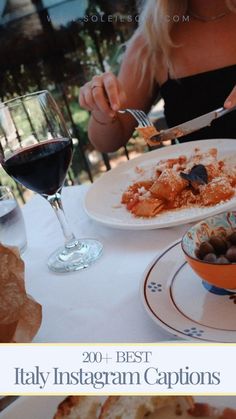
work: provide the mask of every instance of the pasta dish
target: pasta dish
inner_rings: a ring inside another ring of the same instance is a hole
[[[191,156],[182,155],[177,158],[173,158],[159,161],[154,169],[152,176],[146,179],[144,173],[142,177],[142,169],[137,167],[136,170],[141,175],[140,179],[129,186],[122,196],[121,203],[125,205],[128,211],[137,217],[154,217],[163,212],[195,207],[204,207],[213,206],[224,202],[230,199],[235,195],[236,181],[236,167],[230,167],[225,160],[219,160],[217,157],[217,148],[210,149],[206,152],[202,153],[198,147]]]

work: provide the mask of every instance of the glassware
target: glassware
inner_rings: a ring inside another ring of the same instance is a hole
[[[102,244],[95,239],[76,239],[69,227],[64,214],[61,199],[61,190],[63,186],[68,168],[72,158],[72,140],[60,111],[52,96],[45,90],[10,100],[0,105],[0,162],[7,173],[18,182],[42,196],[49,202],[58,218],[65,237],[65,245],[54,252],[49,258],[47,267],[56,272],[63,272],[76,271],[87,267],[101,256],[102,250]]]
[[[20,208],[10,188],[4,186],[0,186],[0,242],[4,245],[13,246],[19,249],[20,253],[23,253],[26,248],[27,244],[25,225],[22,213]]]

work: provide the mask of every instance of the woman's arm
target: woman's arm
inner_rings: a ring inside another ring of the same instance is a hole
[[[115,151],[129,140],[137,124],[131,115],[122,115],[116,112],[118,109],[127,108],[143,109],[145,112],[149,111],[155,97],[157,97],[158,91],[157,85],[151,90],[151,81],[149,72],[147,67],[146,73],[142,76],[140,67],[137,62],[136,57],[137,50],[142,47],[143,42],[141,37],[135,39],[127,49],[118,77],[111,73],[105,73],[99,76],[95,76],[92,81],[87,83],[81,88],[80,97],[80,105],[86,109],[92,112],[88,128],[89,137],[94,146],[100,151],[105,152]]]

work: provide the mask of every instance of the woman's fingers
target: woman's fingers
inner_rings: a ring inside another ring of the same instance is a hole
[[[92,90],[92,95],[98,109],[101,112],[112,117],[113,117],[115,113],[114,112],[111,108],[108,100],[105,94],[104,87],[94,87],[90,90]]]
[[[79,102],[81,107],[89,111],[91,111],[97,109],[97,107],[95,101],[94,101],[90,86],[88,85],[91,83],[87,83],[82,87],[81,87],[79,95]]]
[[[224,107],[228,109],[232,107],[236,106],[236,86],[235,86],[228,97],[227,98],[224,104]]]
[[[127,101],[127,97],[126,94],[123,90],[121,90],[119,95],[121,104],[121,108]]]
[[[88,103],[89,108],[92,112],[92,110],[97,110],[98,108],[94,99],[92,92],[90,88],[88,88],[85,93],[85,98],[87,105]]]
[[[80,90],[79,99],[80,106],[85,109],[89,111],[95,111],[100,112],[106,116],[110,117],[114,117],[115,113],[115,112],[110,109],[109,103],[106,96],[105,95],[103,86],[95,85],[92,86],[92,82],[89,82],[84,85]]]
[[[118,81],[116,77],[111,73],[106,73],[104,76],[103,80],[105,89],[110,105],[113,110],[113,111],[117,111],[120,107],[120,102],[118,86]]]
[[[90,111],[98,111],[105,115],[110,117],[114,117],[116,111],[122,107],[126,101],[126,96],[124,91],[120,83],[116,77],[111,73],[105,73],[99,76],[94,76],[91,81],[87,83],[80,89],[79,100],[81,107],[82,107]]]
[[[90,111],[94,110],[98,110],[98,107],[95,99],[93,94],[93,90],[98,88],[103,89],[103,81],[101,76],[94,76],[91,81],[86,83],[85,85],[80,88],[79,98],[79,102],[82,107]]]

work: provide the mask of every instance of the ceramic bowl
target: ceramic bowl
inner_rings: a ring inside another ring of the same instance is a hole
[[[197,259],[195,252],[201,243],[207,240],[212,236],[227,236],[231,234],[234,229],[236,229],[236,212],[227,212],[214,216],[208,218],[192,226],[183,236],[181,245],[187,261],[191,267],[197,274],[202,279],[210,284],[219,288],[230,289],[236,289],[236,263],[222,264],[212,263]]]

